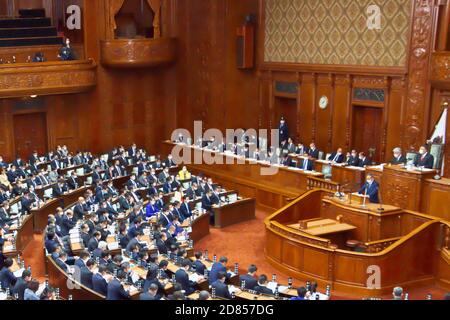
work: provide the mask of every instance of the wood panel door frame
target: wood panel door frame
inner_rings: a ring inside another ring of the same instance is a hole
[[[44,114],[46,130],[46,147],[47,151],[50,150],[50,140],[49,121],[48,112],[46,111],[35,109],[28,109],[26,110],[20,111],[16,111],[11,114],[11,118],[12,134],[13,135],[12,144],[13,156],[14,160],[17,155],[17,149],[15,136],[15,132],[14,117],[23,115],[40,114]]]
[[[381,132],[379,139],[379,150],[377,150],[375,154],[378,158],[380,163],[384,162],[385,148],[385,143],[386,121],[387,111],[384,105],[374,103],[366,102],[360,102],[352,101],[350,108],[350,121],[351,145],[351,149],[355,149],[354,143],[355,127],[354,123],[355,115],[355,108],[370,108],[374,109],[381,110],[381,128],[380,132]],[[357,150],[357,152],[361,152],[361,150]],[[366,156],[370,156],[367,153]],[[371,159],[372,161],[375,159]]]

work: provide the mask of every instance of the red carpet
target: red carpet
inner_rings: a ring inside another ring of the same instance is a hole
[[[266,212],[257,210],[255,220],[249,221],[223,229],[217,229],[211,228],[211,234],[195,244],[195,250],[208,250],[210,260],[216,253],[218,257],[223,256],[227,256],[229,260],[229,267],[233,268],[235,262],[238,262],[241,270],[246,270],[249,264],[256,264],[258,268],[258,274],[264,273],[270,278],[275,272],[280,282],[287,284],[287,276],[276,270],[266,261],[264,256],[265,236],[265,229],[263,221],[267,214]],[[23,252],[23,256],[26,266],[31,265],[33,277],[37,279],[41,282],[45,280],[45,267],[44,263],[42,235],[34,235],[34,238]],[[442,299],[446,292],[438,287],[428,287],[426,288],[419,288],[408,292],[410,299],[425,299],[426,294],[431,293],[434,299]],[[332,291],[332,299],[338,300],[345,299],[360,299],[360,297],[334,291]],[[300,286],[305,284],[302,281],[294,279],[294,286]],[[390,299],[390,295],[382,297],[384,299]],[[325,288],[319,288],[322,292]]]
[[[197,250],[208,250],[210,260],[215,253],[219,259],[220,256],[227,256],[229,267],[233,268],[234,263],[238,262],[240,270],[246,270],[250,264],[255,264],[258,268],[258,274],[266,274],[270,279],[272,274],[276,274],[279,282],[287,284],[288,276],[273,268],[266,260],[264,255],[265,239],[265,227],[263,221],[269,213],[257,209],[256,214],[257,219],[222,229],[218,229],[210,228],[212,233],[194,245]],[[428,293],[432,293],[433,299],[442,299],[446,292],[439,288],[433,287],[415,289],[409,292],[409,299],[424,299]],[[340,292],[332,291],[332,299],[360,299],[360,296],[352,296],[348,294]],[[293,284],[298,287],[304,285],[303,281],[294,279]],[[385,299],[391,299],[391,295],[381,297]],[[325,291],[324,288],[319,288],[320,291]]]

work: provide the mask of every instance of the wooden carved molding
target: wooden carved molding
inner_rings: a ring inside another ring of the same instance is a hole
[[[430,79],[434,87],[437,87],[450,89],[450,52],[437,52],[432,55],[430,70],[431,69]]]
[[[85,60],[83,61],[53,62],[37,63],[28,63],[12,64],[0,67],[0,98],[4,98],[21,97],[33,95],[46,95],[76,93],[85,92],[90,90],[96,86],[96,64],[91,60]]]
[[[434,0],[415,0],[414,7],[414,14],[412,26],[412,32],[409,67],[408,88],[407,98],[405,112],[405,118],[404,147],[407,149],[417,149],[424,141],[422,135],[425,126],[424,115],[427,102],[428,82],[428,65],[430,58],[432,42],[433,22],[433,14]]]
[[[101,41],[101,60],[102,64],[109,67],[121,68],[154,67],[167,64],[175,60],[176,58],[176,40],[172,38],[160,38],[158,39],[126,39]]]

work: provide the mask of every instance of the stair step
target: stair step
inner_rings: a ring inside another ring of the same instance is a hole
[[[55,27],[36,27],[32,28],[0,28],[0,39],[5,38],[3,39],[10,38],[17,38],[40,37],[52,37],[57,36],[57,31]]]
[[[0,47],[10,47],[29,46],[52,45],[63,45],[63,38],[61,37],[33,37],[29,38],[14,38],[0,39]]]
[[[51,25],[51,19],[49,18],[16,18],[12,19],[10,18],[8,19],[0,19],[0,28],[23,28],[44,27],[50,27]]]
[[[46,12],[44,8],[39,8],[37,9],[21,9],[19,10],[19,14],[21,18],[45,18],[46,16]]]

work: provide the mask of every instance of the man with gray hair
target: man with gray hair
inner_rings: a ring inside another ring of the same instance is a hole
[[[395,287],[393,290],[393,300],[403,300],[403,289],[400,287]]]
[[[402,151],[401,148],[397,147],[393,149],[393,159],[389,162],[394,165],[406,164],[407,160],[405,156],[402,155]]]
[[[144,292],[141,294],[140,295],[139,299],[142,300],[161,300],[161,298],[157,293],[158,289],[158,285],[154,283],[152,283],[149,287],[148,292]]]
[[[199,296],[198,300],[208,300],[210,297],[210,295],[208,291],[203,290],[203,292],[202,290],[199,294]]]

